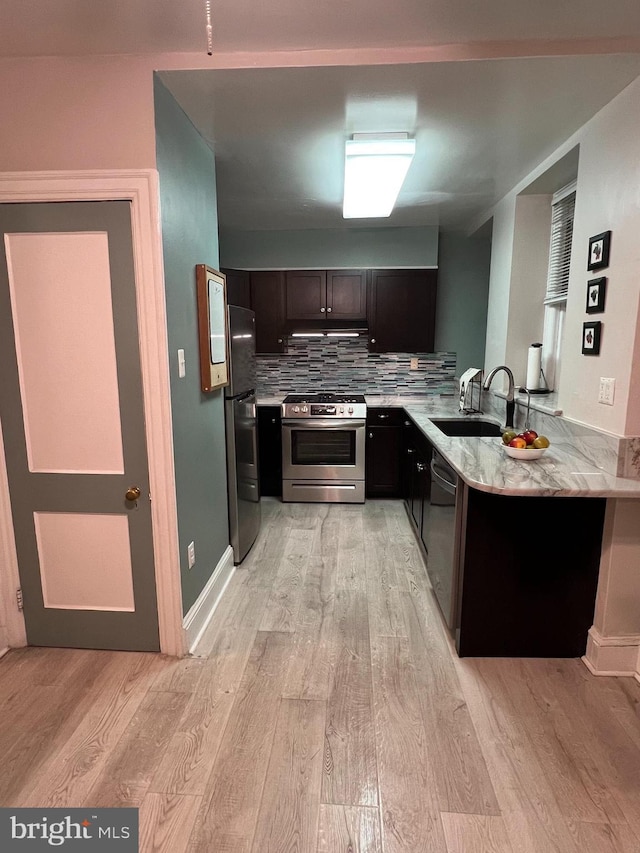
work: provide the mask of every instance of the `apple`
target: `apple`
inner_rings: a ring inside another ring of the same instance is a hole
[[[548,438],[544,435],[540,435],[536,437],[533,443],[533,447],[537,449],[541,449],[546,448],[550,446],[550,442]]]
[[[535,440],[538,436],[537,432],[531,429],[525,431],[520,434],[525,440],[527,446],[532,445]]]
[[[513,430],[506,430],[502,435],[502,440],[505,445],[508,445],[512,439],[516,437],[516,432]]]
[[[526,448],[526,441],[523,436],[518,435],[513,438],[508,444],[508,446],[521,449]]]

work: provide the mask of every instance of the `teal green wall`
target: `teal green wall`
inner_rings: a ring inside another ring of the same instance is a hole
[[[469,367],[483,368],[484,360],[489,284],[489,276],[491,252],[491,231],[483,228],[483,232],[469,237],[457,232],[440,232],[439,244],[438,283],[435,346],[437,351],[457,352],[456,376],[460,376]]]
[[[423,227],[392,227],[281,231],[238,231],[220,228],[220,254],[222,267],[246,269],[291,269],[366,268],[435,267],[438,263],[438,226]]]
[[[188,611],[208,580],[229,543],[223,392],[204,395],[200,389],[198,350],[195,266],[200,263],[219,268],[214,155],[163,84],[155,77],[154,84],[157,159],[159,176],[168,335],[180,557],[184,613]],[[186,378],[178,379],[177,351],[180,347],[185,350]],[[196,562],[192,569],[187,569],[187,545],[195,542]]]

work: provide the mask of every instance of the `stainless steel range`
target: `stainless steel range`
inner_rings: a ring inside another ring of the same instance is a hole
[[[363,395],[328,393],[287,395],[282,407],[283,501],[364,503],[365,498],[365,445],[366,401]]]

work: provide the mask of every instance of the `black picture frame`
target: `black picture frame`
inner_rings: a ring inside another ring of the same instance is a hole
[[[589,238],[588,264],[587,268],[589,271],[604,268],[609,265],[609,260],[611,236],[611,231],[606,231]]]
[[[582,342],[582,355],[600,355],[601,331],[602,323],[598,321],[583,323]]]
[[[600,313],[604,312],[605,304],[606,284],[607,280],[605,276],[601,278],[593,279],[587,282],[586,313],[591,314]]]

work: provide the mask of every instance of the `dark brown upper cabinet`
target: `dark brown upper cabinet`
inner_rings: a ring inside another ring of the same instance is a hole
[[[227,301],[229,305],[234,305],[249,309],[251,308],[250,275],[248,271],[225,268],[221,268],[221,272],[225,275],[226,279],[227,293]]]
[[[437,279],[437,269],[412,269],[408,270],[370,270],[368,314],[370,352],[416,352],[429,353],[434,351]]]
[[[259,271],[250,273],[251,306],[255,313],[256,319],[256,352],[260,354],[281,353],[285,351],[285,277],[282,271]]]
[[[315,271],[286,271],[286,320],[319,320],[323,321],[366,320],[366,272],[362,270],[319,270]]]

